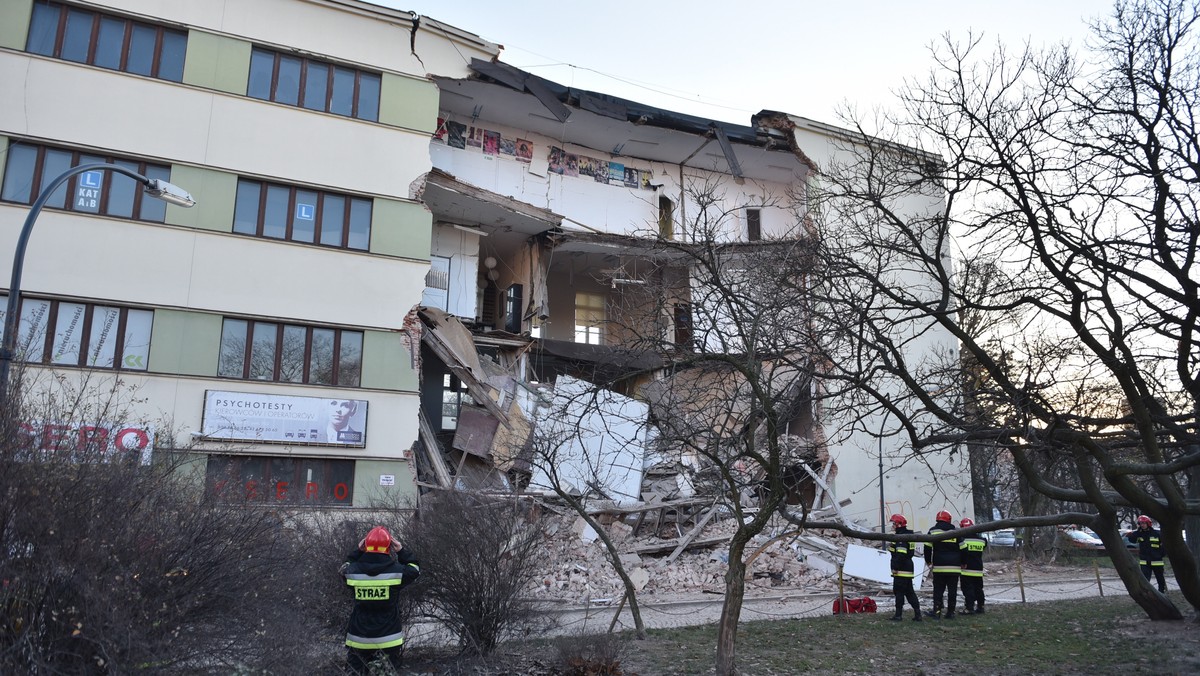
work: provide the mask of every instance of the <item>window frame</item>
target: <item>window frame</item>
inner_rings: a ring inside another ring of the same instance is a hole
[[[136,373],[149,373],[148,362],[141,368],[129,368],[124,365],[129,311],[142,311],[151,313],[150,332],[148,337],[146,353],[148,358],[150,342],[153,338],[153,310],[148,308],[132,307],[115,303],[39,297],[29,297],[22,294],[19,300],[17,322],[18,340],[27,302],[48,303],[45,323],[37,329],[44,333],[41,339],[41,358],[35,361],[26,360],[24,355],[19,353],[13,358],[22,363],[58,367],[95,369]],[[83,322],[78,329],[79,343],[74,363],[60,363],[55,361],[54,346],[58,328],[59,310],[63,303],[83,306]],[[97,308],[112,308],[119,311],[115,340],[113,347],[113,366],[104,366],[88,363],[90,355],[96,347],[92,344],[92,329],[94,316]],[[0,294],[0,303],[7,303],[8,293],[4,292]]]
[[[31,51],[30,46],[34,21],[30,20],[30,32],[26,34],[25,52],[131,74],[174,82],[182,82],[188,36],[188,31],[140,21],[86,7],[45,0],[34,0],[31,17],[37,13],[39,5],[58,12],[50,53]],[[62,57],[67,35],[68,20],[72,11],[91,15],[91,28],[87,31],[88,37],[86,55],[82,61]],[[120,53],[117,68],[96,63],[97,52],[103,19],[122,21],[123,27]],[[150,73],[146,74],[128,69],[130,58],[134,48],[134,33],[138,27],[151,29],[155,31],[151,62]],[[161,75],[163,63],[163,52],[167,34],[182,38],[183,56],[180,60],[178,78]]]
[[[355,251],[369,251],[374,214],[374,200],[342,193],[239,177],[236,185],[232,234],[282,241]],[[267,224],[268,196],[272,188],[287,190],[288,194],[283,237],[275,237],[266,233]],[[297,196],[300,192],[316,194],[314,207],[312,237],[311,241],[304,239],[295,239],[294,226],[296,220]],[[253,233],[238,230],[240,203],[240,195],[244,186],[250,186],[257,183],[258,189]],[[335,198],[343,200],[341,211],[342,218],[339,242],[333,245],[324,241],[325,202],[327,198]],[[365,247],[351,246],[353,233],[352,220],[356,203],[367,210]]]
[[[762,213],[761,208],[755,207],[748,207],[745,209],[747,232],[747,241],[752,242],[761,241],[762,237],[761,217]]]
[[[363,69],[353,66],[296,54],[285,53],[261,46],[253,46],[250,60],[252,68],[256,54],[272,56],[270,80],[265,97],[252,93],[252,78],[248,78],[246,95],[252,98],[274,102],[307,110],[378,123],[382,97],[382,73]],[[296,103],[289,100],[279,100],[280,72],[281,64],[284,59],[299,60],[299,70],[297,76]],[[324,105],[320,108],[305,106],[306,94],[309,84],[309,64],[326,69],[324,84]],[[350,71],[354,76],[351,97],[351,106],[349,114],[334,110],[336,78],[339,70],[343,72]],[[365,102],[363,84],[364,76],[375,79],[373,116],[365,116],[360,109]]]
[[[362,354],[365,335],[364,331],[324,326],[317,326],[273,320],[252,319],[226,316],[223,320],[218,358],[218,377],[265,382],[318,385],[328,387],[360,388],[362,380]],[[272,371],[270,378],[251,378],[251,373],[255,343],[255,326],[274,325],[274,347],[271,361]],[[304,329],[305,336],[301,380],[289,380],[281,378],[285,347],[284,336],[288,328]],[[245,322],[246,326],[245,335],[241,337],[243,341],[242,367],[240,375],[221,374],[221,368],[225,353],[226,326],[230,321]],[[312,359],[314,331],[333,331],[333,341],[331,349],[332,361],[330,371],[332,383],[314,382],[312,378]],[[344,334],[357,334],[359,338],[359,360],[357,377],[354,382],[343,383],[342,362],[342,347]]]
[[[150,198],[137,187],[135,179],[112,171],[106,171],[96,212],[76,209],[74,200],[83,174],[78,174],[69,178],[59,189],[64,191],[64,203],[61,207],[47,202],[44,208],[65,211],[80,214],[126,219],[154,223],[165,223],[166,210],[165,203]],[[10,145],[0,178],[0,195],[10,179],[10,163],[15,155],[11,152],[17,144],[36,149],[36,156],[33,164],[28,201],[19,201],[0,198],[4,203],[32,205],[44,188],[43,181],[52,181],[56,176],[44,176],[47,151],[71,153],[69,168],[83,164],[98,160],[108,164],[124,163],[137,166],[133,170],[144,176],[158,178],[150,174],[163,173],[162,179],[169,181],[172,166],[155,164],[141,160],[99,152],[88,152],[53,146],[16,141]],[[135,185],[130,216],[109,213],[110,203],[114,181],[126,179]],[[156,211],[160,209],[163,216],[161,220],[142,216],[146,206]]]
[[[605,336],[603,328],[608,316],[607,299],[605,294],[580,291],[576,291],[575,295],[574,316],[574,325],[573,342],[580,344],[603,345]],[[600,314],[600,319],[589,319],[587,323],[581,323],[581,315],[585,312],[593,312],[598,310]],[[594,298],[600,301],[598,308],[590,304],[581,304],[580,300]],[[585,340],[580,340],[581,332]],[[594,335],[595,341],[590,339]]]
[[[330,458],[294,457],[283,455],[241,455],[209,454],[205,469],[205,493],[209,496],[234,502],[248,501],[263,504],[273,504],[304,507],[352,506],[354,497],[354,460]],[[305,467],[320,468],[322,475],[316,485],[328,487],[324,491],[319,488],[315,499],[307,500],[301,473]],[[291,476],[278,476],[274,471],[278,462],[292,462]],[[288,484],[288,498],[279,499],[279,485],[282,481]],[[345,485],[346,493],[345,498],[337,498],[338,485]],[[342,482],[336,481],[339,470],[348,475]],[[250,495],[252,482],[258,493]],[[255,478],[245,479],[248,470]],[[291,486],[300,486],[295,491]]]

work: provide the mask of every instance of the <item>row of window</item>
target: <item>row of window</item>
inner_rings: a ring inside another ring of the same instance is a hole
[[[207,462],[206,475],[206,491],[211,496],[237,502],[244,500],[285,505],[349,505],[353,503],[354,461],[348,460],[267,456],[236,456],[210,455]]]
[[[218,376],[269,381],[359,387],[361,380],[363,332],[249,320],[226,318],[223,325]]]
[[[182,81],[187,43],[187,33],[45,0],[34,3],[26,47],[28,52],[176,82]],[[381,85],[381,74],[255,47],[251,55],[246,96],[371,121],[378,121]]]
[[[372,212],[372,200],[328,192],[250,180],[240,179],[238,183],[233,228],[234,233],[365,251],[369,249]],[[152,179],[170,180],[170,167],[155,164],[18,142],[10,144],[0,188],[0,200],[31,205],[40,193],[59,175],[72,167],[89,163],[107,163],[123,167]],[[108,171],[90,171],[72,177],[52,193],[45,207],[155,222],[165,221],[166,202],[145,195],[134,178]]]
[[[147,371],[153,322],[153,311],[91,303],[22,298],[16,340],[19,359],[31,363],[136,371]],[[227,318],[223,322],[218,371],[219,377],[349,387],[360,387],[364,333],[357,331]],[[0,294],[0,326],[4,321],[7,297]]]

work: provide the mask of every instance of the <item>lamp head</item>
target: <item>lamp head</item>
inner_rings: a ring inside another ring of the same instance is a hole
[[[145,192],[149,195],[162,200],[168,203],[187,208],[194,206],[196,202],[192,196],[185,190],[175,185],[160,179],[150,179],[145,186]]]

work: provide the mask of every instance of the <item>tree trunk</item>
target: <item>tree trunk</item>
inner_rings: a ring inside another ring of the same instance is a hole
[[[735,662],[736,635],[744,596],[746,567],[743,561],[744,547],[748,536],[739,531],[729,545],[729,564],[725,580],[726,586],[723,604],[718,626],[717,648],[715,670],[716,676],[735,676],[737,672]]]
[[[1105,545],[1108,552],[1112,553],[1111,557],[1114,567],[1130,596],[1146,613],[1150,620],[1182,620],[1183,616],[1176,606],[1164,595],[1159,593],[1144,577],[1136,558],[1128,553],[1125,542],[1115,522],[1098,517],[1093,526]]]
[[[1188,544],[1183,541],[1179,520],[1160,522],[1162,544],[1166,558],[1171,562],[1173,575],[1183,595],[1193,610],[1200,611],[1200,576],[1197,572],[1196,560]],[[1196,619],[1200,622],[1200,614]]]
[[[587,511],[585,506],[573,496],[558,488],[557,481],[554,488],[556,494],[571,506],[597,534],[605,547],[614,570],[623,583],[625,594],[635,626],[635,635],[638,640],[646,640],[646,632],[636,597],[636,591],[633,584],[620,560],[620,553],[606,531]]]

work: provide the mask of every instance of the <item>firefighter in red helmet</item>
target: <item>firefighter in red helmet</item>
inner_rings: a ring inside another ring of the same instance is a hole
[[[1167,591],[1164,573],[1164,563],[1160,532],[1154,528],[1152,520],[1147,515],[1140,515],[1137,519],[1138,529],[1125,534],[1130,543],[1138,545],[1139,553],[1139,564],[1146,580],[1150,581],[1152,574],[1155,578],[1159,592],[1163,593]]]
[[[961,559],[961,585],[964,601],[964,614],[984,614],[984,592],[983,585],[984,577],[983,554],[989,544],[979,534],[961,537],[959,546]],[[974,522],[969,518],[963,518],[959,524],[959,528],[968,528],[974,526]]]
[[[954,619],[957,600],[957,591],[961,568],[961,561],[958,539],[954,536],[931,543],[927,543],[924,548],[924,555],[926,563],[931,569],[933,584],[933,609],[930,619],[942,619],[943,607],[945,611],[944,619]],[[956,530],[952,522],[952,516],[948,511],[942,510],[935,515],[936,523],[928,532],[934,534]]]
[[[893,592],[895,596],[896,606],[895,613],[891,620],[898,621],[902,619],[904,603],[906,599],[914,612],[913,620],[921,621],[921,613],[918,599],[913,585],[914,571],[913,556],[915,548],[915,543],[904,541],[888,542],[888,550],[891,554],[891,572],[893,580]],[[900,535],[913,533],[907,527],[907,520],[903,515],[893,514],[890,519],[896,534]]]
[[[400,590],[418,577],[420,573],[418,562],[414,555],[393,538],[386,528],[376,525],[360,542],[358,547],[348,555],[342,570],[346,583],[354,592],[354,607],[348,624],[346,638],[348,671],[355,674],[369,674],[369,665],[381,652],[397,672],[400,668],[404,641],[399,610]]]

